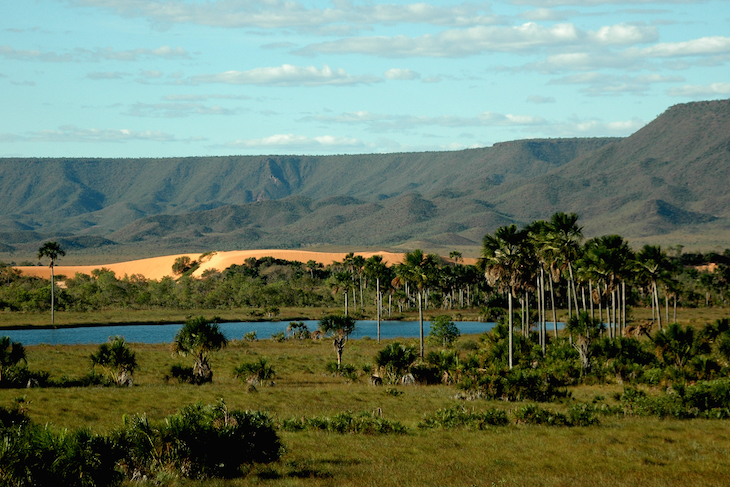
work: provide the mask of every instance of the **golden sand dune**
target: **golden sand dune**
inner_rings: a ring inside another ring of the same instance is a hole
[[[294,250],[247,250],[243,251],[234,251],[216,252],[203,258],[203,262],[194,275],[198,276],[208,269],[216,269],[221,271],[234,264],[242,265],[247,258],[253,257],[258,258],[270,256],[276,258],[306,263],[310,260],[326,265],[343,260],[347,253],[321,252]],[[190,253],[150,258],[118,263],[94,265],[75,266],[55,265],[55,274],[73,277],[76,273],[89,274],[95,269],[105,268],[114,271],[118,277],[129,276],[136,274],[141,275],[148,279],[158,280],[166,276],[174,277],[172,270],[172,266],[176,259],[182,256],[188,256],[192,260],[198,260],[202,255]],[[368,258],[374,255],[381,255],[386,264],[391,265],[402,262],[404,254],[387,252],[357,252],[354,254]],[[17,268],[24,274],[50,279],[50,268],[46,266],[22,266]]]

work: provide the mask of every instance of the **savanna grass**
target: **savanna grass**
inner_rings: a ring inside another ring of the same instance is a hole
[[[130,344],[139,364],[133,387],[91,387],[0,390],[0,406],[8,407],[23,395],[32,421],[55,428],[85,428],[106,435],[120,426],[124,415],[144,414],[156,422],[193,403],[213,404],[223,398],[230,409],[265,411],[278,422],[290,419],[335,417],[349,411],[381,417],[404,426],[406,434],[336,434],[311,428],[293,432],[278,430],[287,451],[281,461],[269,466],[252,466],[245,479],[189,481],[170,480],[166,485],[226,486],[261,485],[289,486],[374,485],[382,486],[467,485],[617,486],[727,485],[727,473],[730,469],[730,423],[726,420],[682,420],[647,417],[601,416],[599,425],[567,428],[511,423],[487,428],[419,429],[418,423],[438,410],[466,406],[473,414],[493,413],[514,418],[514,411],[527,403],[479,400],[465,403],[454,398],[458,391],[452,386],[388,386],[399,394],[387,393],[384,387],[371,387],[363,371],[355,382],[325,371],[335,356],[331,341],[290,340],[279,343],[267,339],[253,342],[233,341],[224,350],[212,354],[213,383],[197,386],[164,380],[173,364],[189,365],[190,358],[172,356],[169,345]],[[95,345],[51,346],[27,346],[29,368],[49,371],[52,378],[77,377],[89,372]],[[571,386],[571,397],[543,406],[566,416],[577,402],[617,407],[622,386]],[[233,373],[242,362],[252,362],[265,356],[276,372],[275,385],[250,392]],[[361,372],[388,341],[379,344],[374,340],[349,340],[342,358]]]

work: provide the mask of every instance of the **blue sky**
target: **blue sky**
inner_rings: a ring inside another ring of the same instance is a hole
[[[149,157],[248,154],[337,154],[447,150],[487,146],[497,142],[530,138],[628,136],[676,103],[730,97],[730,1],[503,0],[492,2],[325,1],[273,0],[29,0],[21,2],[0,1],[0,157]]]

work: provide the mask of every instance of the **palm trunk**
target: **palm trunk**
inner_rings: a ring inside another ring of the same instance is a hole
[[[381,308],[382,298],[380,293],[379,276],[376,280],[376,305],[377,327],[377,340],[380,344],[380,332]]]
[[[508,319],[509,329],[509,368],[512,369],[513,367],[513,305],[512,298],[513,300],[511,289],[508,293],[508,311],[509,315]]]
[[[572,286],[572,290],[573,294],[575,309],[577,315],[578,313],[578,305],[576,287],[572,269],[572,265],[569,261],[568,264],[570,280],[570,281],[569,285]]]
[[[626,281],[624,280],[625,281],[621,281],[621,321],[623,321],[624,327],[625,329],[626,327]]]
[[[654,281],[653,284],[653,292],[656,305],[657,316],[657,320],[659,327],[660,330],[662,330],[661,311],[660,305],[659,302],[657,286],[656,281]]]
[[[52,319],[52,324],[56,323],[55,322],[55,300],[54,291],[55,285],[54,268],[53,263],[52,261],[50,268],[51,267],[51,297]]]
[[[551,304],[553,319],[554,337],[557,338],[558,336],[557,323],[557,319],[555,305],[554,294],[554,290],[552,277],[549,277],[550,289]]]
[[[420,358],[423,359],[424,357],[424,334],[423,321],[422,298],[422,292],[420,289],[417,294],[418,301],[419,321],[419,327],[420,349]]]

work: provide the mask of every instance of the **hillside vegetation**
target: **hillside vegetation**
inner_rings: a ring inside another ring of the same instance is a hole
[[[730,234],[730,191],[725,183],[730,177],[730,100],[675,105],[632,136],[625,138],[523,140],[498,144],[488,148],[443,152],[333,156],[244,156],[149,159],[0,159],[0,201],[5,211],[0,219],[0,251],[5,257],[33,252],[44,240],[56,239],[75,253],[121,253],[133,249],[162,252],[338,246],[477,250],[482,236],[507,223],[523,224],[559,211],[578,212],[589,237],[617,232],[638,243],[682,244],[689,247],[723,246]]]

